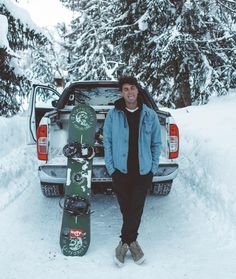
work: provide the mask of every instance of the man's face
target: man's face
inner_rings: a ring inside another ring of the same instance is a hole
[[[123,84],[122,88],[121,95],[125,100],[125,102],[129,104],[133,104],[137,103],[138,93],[138,89],[135,85],[131,85],[131,84],[130,84],[127,83]]]

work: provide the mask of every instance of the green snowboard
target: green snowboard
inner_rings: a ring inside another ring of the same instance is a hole
[[[65,197],[63,209],[63,216],[60,237],[60,244],[63,254],[67,256],[83,256],[88,250],[90,242],[90,209],[91,187],[92,164],[92,160],[94,153],[93,145],[95,140],[96,120],[96,114],[93,108],[85,104],[79,104],[72,109],[69,120],[69,127],[68,144],[63,148],[64,155],[68,157],[67,168],[67,181],[65,187]]]

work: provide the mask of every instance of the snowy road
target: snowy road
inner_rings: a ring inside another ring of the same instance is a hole
[[[66,258],[61,253],[59,245],[59,236],[61,220],[61,210],[58,205],[58,199],[45,199],[41,194],[35,178],[33,187],[29,187],[12,203],[0,214],[0,222],[5,225],[1,228],[0,236],[3,241],[0,257],[2,266],[1,273],[1,278],[44,278],[44,274],[48,278],[70,278],[74,275],[83,273],[83,278],[124,278],[128,270],[130,278],[141,278],[158,274],[158,278],[235,278],[235,249],[226,238],[212,226],[212,219],[206,214],[204,205],[196,205],[197,201],[189,199],[186,195],[182,195],[186,190],[176,182],[179,192],[175,190],[168,198],[157,198],[149,196],[147,201],[140,234],[140,241],[145,249],[147,260],[143,266],[136,266],[130,258],[124,268],[118,270],[114,265],[112,259],[113,247],[117,245],[120,219],[115,198],[111,196],[104,196],[98,195],[93,198],[93,208],[95,212],[92,217],[92,241],[88,254],[82,258]]]
[[[121,270],[113,264],[113,251],[118,242],[118,238],[121,219],[115,197],[99,195],[93,196],[92,205],[94,212],[92,216],[92,239],[90,248],[86,256],[79,258],[66,257],[61,254],[59,243],[59,236],[62,212],[58,205],[59,199],[48,199],[42,196],[36,172],[37,168],[33,146],[27,146],[23,136],[27,124],[23,117],[17,117],[11,121],[0,118],[0,129],[7,124],[8,132],[12,139],[5,138],[0,140],[0,146],[7,146],[1,154],[0,165],[0,220],[1,224],[0,237],[2,241],[0,253],[0,279],[6,279],[51,278],[64,279],[82,276],[84,278],[126,278],[128,273],[128,278],[191,279],[223,279],[236,279],[236,220],[236,189],[235,185],[236,177],[234,170],[235,158],[228,150],[235,150],[234,143],[235,136],[232,132],[232,123],[236,123],[236,117],[234,111],[236,100],[235,94],[233,97],[224,97],[221,102],[214,102],[202,107],[192,107],[187,110],[180,110],[173,113],[179,125],[181,133],[181,157],[179,161],[181,167],[179,175],[175,181],[170,195],[162,198],[148,196],[141,227],[139,241],[144,249],[147,261],[141,266],[135,265],[130,256]],[[13,142],[16,138],[20,144],[11,148]],[[222,143],[223,138],[227,138],[227,144]],[[212,126],[212,114],[216,124]],[[223,134],[216,132],[218,126]],[[203,117],[208,120],[203,122],[199,116]],[[222,164],[227,161],[227,165]],[[221,114],[217,113],[220,109]]]

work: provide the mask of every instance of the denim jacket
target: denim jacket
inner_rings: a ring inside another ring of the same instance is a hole
[[[124,111],[116,107],[110,110],[105,120],[103,133],[104,137],[105,164],[108,172],[111,176],[116,169],[123,173],[127,173],[127,165],[129,141],[129,128],[127,119]],[[157,174],[158,167],[161,150],[161,127],[156,112],[143,104],[140,116],[138,148],[139,168],[140,175],[145,175],[151,171],[153,174]]]

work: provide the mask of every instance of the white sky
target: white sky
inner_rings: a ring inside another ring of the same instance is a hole
[[[61,22],[68,22],[73,18],[73,14],[69,9],[65,8],[59,0],[20,0],[18,4],[29,12],[32,19],[36,24],[42,27],[45,26],[49,26],[56,25],[56,23]]]

